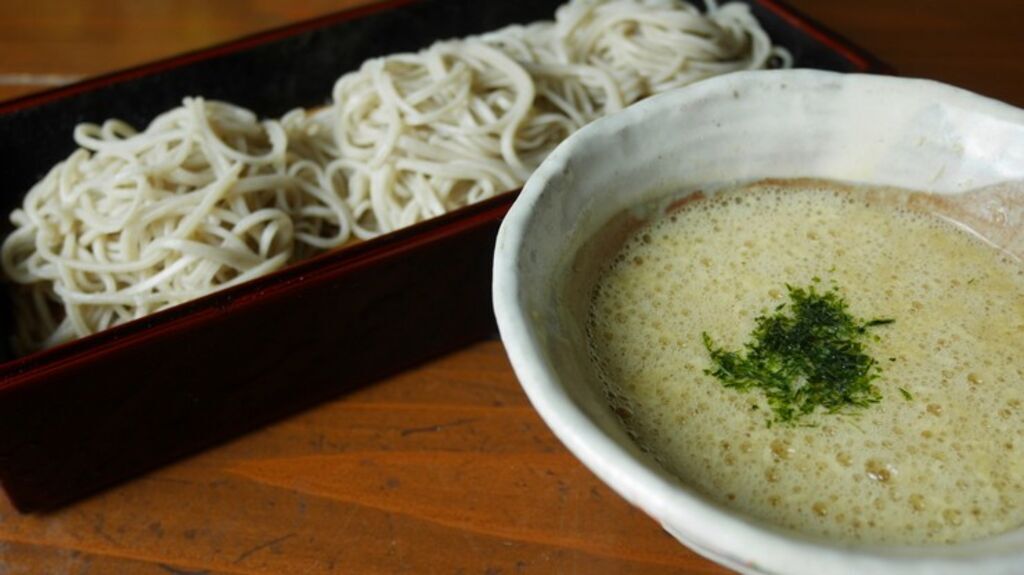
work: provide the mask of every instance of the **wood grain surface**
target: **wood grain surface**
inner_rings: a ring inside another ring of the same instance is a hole
[[[678,544],[649,519],[606,488],[561,447],[529,405],[509,367],[500,342],[491,339],[96,496],[53,514],[22,516],[0,500],[0,574],[143,574],[428,573],[503,575],[530,573],[727,573]],[[359,4],[366,0],[66,0],[6,0],[0,3],[0,100]],[[1019,0],[859,0],[790,0],[792,5],[891,63],[904,75],[935,78],[1024,107],[1024,36],[1020,33],[1024,4]]]

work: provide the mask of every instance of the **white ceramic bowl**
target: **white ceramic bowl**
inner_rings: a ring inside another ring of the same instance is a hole
[[[493,298],[500,331],[515,372],[536,409],[559,438],[587,467],[628,501],[644,510],[679,540],[701,554],[741,572],[811,574],[1024,573],[1024,529],[967,544],[911,548],[848,547],[812,540],[753,520],[704,498],[665,472],[630,441],[588,374],[584,337],[577,322],[567,321],[563,307],[578,305],[588,294],[564,294],[571,260],[582,243],[614,215],[665,192],[711,184],[772,178],[822,178],[954,194],[1007,181],[1024,180],[1024,111],[959,89],[928,81],[810,71],[737,72],[645,101],[583,129],[559,146],[532,176],[500,229],[495,256]]]

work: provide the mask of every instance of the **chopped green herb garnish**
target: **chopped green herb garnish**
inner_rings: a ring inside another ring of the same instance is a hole
[[[871,320],[865,323],[863,327],[872,327],[891,324],[896,320],[889,318],[884,319],[877,319]]]
[[[902,387],[897,388],[899,391],[906,400],[909,401],[913,399],[913,397],[911,393]]]
[[[865,352],[863,343],[868,329],[893,323],[894,319],[878,319],[859,321],[849,314],[846,303],[835,287],[823,293],[817,292],[813,284],[804,290],[787,285],[791,304],[776,307],[774,313],[756,318],[756,326],[743,352],[717,348],[708,333],[703,334],[704,343],[710,354],[714,367],[704,371],[719,380],[724,386],[746,392],[756,388],[762,391],[772,412],[768,425],[774,422],[793,424],[820,407],[828,413],[844,413],[879,402],[882,396],[872,382],[879,377],[881,370],[877,362]]]

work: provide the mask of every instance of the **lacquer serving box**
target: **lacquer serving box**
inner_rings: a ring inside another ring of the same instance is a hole
[[[15,359],[5,348],[0,362],[0,481],[15,506],[22,511],[51,509],[125,479],[494,333],[490,296],[491,259],[497,227],[516,194],[510,193],[376,239],[328,253],[259,279],[50,350]],[[0,204],[5,215],[19,205],[25,192],[55,164],[73,152],[72,129],[78,122],[119,118],[139,127],[191,94],[233,102],[265,116],[277,116],[294,107],[314,107],[326,103],[335,79],[372,57],[423,48],[436,40],[464,36],[510,25],[551,18],[560,1],[392,0],[332,15],[9,102],[0,104],[0,170],[5,182]],[[849,72],[890,72],[884,64],[773,0],[751,0],[753,11],[774,41],[790,50],[797,66]],[[0,310],[4,335],[12,332],[10,302],[4,299]]]

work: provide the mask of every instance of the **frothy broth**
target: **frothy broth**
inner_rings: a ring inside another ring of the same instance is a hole
[[[951,543],[1003,532],[1024,524],[1024,299],[1024,268],[1017,258],[921,207],[937,206],[920,194],[794,180],[764,183],[717,192],[676,206],[630,233],[610,265],[597,276],[585,324],[591,357],[610,401],[633,439],[680,479],[729,507],[800,532],[852,543],[905,544]],[[856,318],[891,317],[896,321],[866,341],[867,352],[883,365],[877,385],[883,401],[848,416],[816,412],[796,425],[767,425],[769,406],[761,393],[731,390],[703,371],[712,365],[701,334],[710,332],[723,347],[739,350],[754,331],[755,318],[786,302],[786,285],[805,286],[817,282],[838,287]]]

